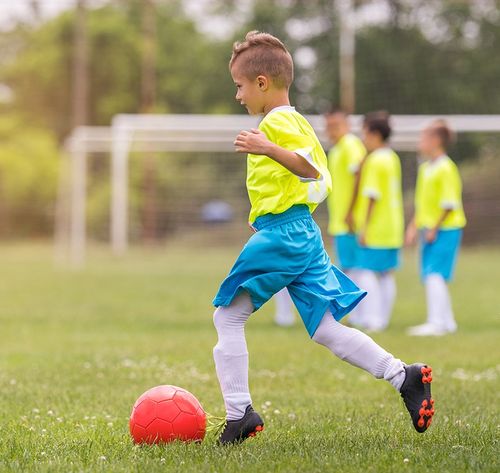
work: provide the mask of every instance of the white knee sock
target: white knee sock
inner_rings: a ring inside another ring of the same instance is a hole
[[[294,306],[293,302],[286,288],[283,288],[282,290],[275,294],[274,298],[276,307],[275,318],[276,323],[284,326],[291,325],[295,322]]]
[[[379,279],[375,272],[368,270],[363,270],[358,272],[357,278],[360,286],[363,290],[367,291],[367,296],[360,302],[359,307],[361,327],[374,330],[380,330],[384,328],[383,324],[382,297]]]
[[[378,345],[368,336],[360,331],[343,325],[335,320],[330,312],[327,311],[313,337],[314,341],[326,347],[339,358],[367,371],[377,378],[383,378],[388,381],[399,391],[405,378],[405,374],[404,365],[401,360],[397,359],[391,354],[387,352]]]
[[[426,277],[425,283],[428,317],[428,323],[447,330],[452,331],[456,330],[456,325],[450,299],[447,285],[443,277],[439,274],[431,274]]]
[[[379,281],[381,292],[381,317],[382,327],[386,328],[389,324],[393,309],[397,291],[396,286],[394,275],[392,272],[387,272],[379,276]]]
[[[214,314],[214,322],[218,335],[218,342],[213,351],[217,374],[224,400],[228,420],[235,420],[243,417],[246,407],[252,402],[249,391],[248,378],[248,353],[244,330],[245,323],[253,311],[253,305],[247,292],[243,292],[234,299],[230,306],[217,308]]]

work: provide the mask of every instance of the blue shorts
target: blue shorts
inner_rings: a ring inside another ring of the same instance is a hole
[[[247,242],[229,274],[221,285],[213,303],[216,307],[230,305],[235,296],[243,290],[249,293],[255,310],[259,309],[262,305],[283,288],[287,288],[310,336],[313,336],[325,312],[329,309],[336,320],[339,320],[353,309],[367,293],[355,285],[351,280],[332,264],[324,248],[321,232],[305,205],[297,205],[280,214],[268,214],[257,218],[254,227],[257,231]]]
[[[333,241],[334,250],[336,258],[336,264],[338,261],[338,266],[343,270],[353,269],[357,267],[357,259],[359,248],[357,241],[356,235],[352,234],[341,234],[334,236]]]
[[[421,232],[421,245],[420,249],[421,257],[421,277],[423,281],[429,274],[440,274],[447,281],[452,280],[462,236],[462,229],[450,229],[448,230],[439,230],[436,239],[433,243],[429,243],[425,242],[424,231]]]
[[[376,248],[359,246],[358,255],[358,268],[379,272],[385,272],[397,269],[400,265],[400,249],[396,248]]]

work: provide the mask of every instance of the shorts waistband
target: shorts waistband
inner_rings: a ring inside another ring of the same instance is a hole
[[[285,224],[288,223],[306,218],[311,218],[311,214],[308,206],[303,204],[293,206],[284,212],[279,214],[273,214],[271,213],[259,216],[251,226],[257,231],[267,228]]]

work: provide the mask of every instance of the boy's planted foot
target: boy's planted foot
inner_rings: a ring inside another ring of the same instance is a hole
[[[452,333],[456,332],[456,326],[447,328],[448,327],[443,327],[437,326],[433,324],[426,323],[418,326],[411,327],[407,330],[407,334],[411,336],[420,336],[424,337],[431,336],[441,336]]]
[[[222,445],[240,443],[249,437],[254,437],[256,434],[264,429],[264,423],[259,414],[254,411],[250,404],[246,409],[244,416],[238,420],[231,420],[227,422],[223,431],[219,438],[219,443]]]
[[[400,391],[405,404],[411,416],[414,427],[420,433],[424,433],[431,424],[434,413],[434,401],[431,396],[432,369],[426,365],[417,363],[411,365],[405,366],[406,377]]]

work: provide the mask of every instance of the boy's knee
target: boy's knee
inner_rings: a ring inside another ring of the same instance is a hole
[[[223,311],[224,313],[224,309],[222,306],[218,306],[220,307],[217,307],[213,314],[213,323],[216,329],[218,330],[223,327],[225,319],[224,316]]]

